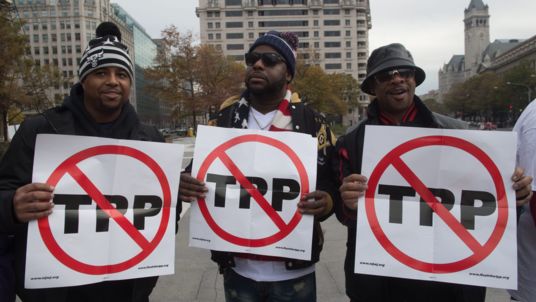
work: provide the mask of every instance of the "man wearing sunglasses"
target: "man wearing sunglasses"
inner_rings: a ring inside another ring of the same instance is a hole
[[[314,263],[318,261],[323,239],[319,222],[330,216],[333,208],[332,197],[337,192],[328,160],[334,148],[334,137],[322,116],[300,102],[293,97],[288,87],[294,76],[296,64],[296,49],[299,41],[295,34],[271,31],[256,40],[244,57],[247,68],[245,78],[246,89],[241,96],[228,99],[222,105],[213,124],[221,127],[257,129],[267,131],[291,131],[309,134],[318,139],[317,187],[315,191],[308,194],[299,202],[298,209],[302,214],[315,215],[312,243],[311,261],[307,261],[246,254],[212,251],[212,258],[218,265],[224,276],[224,288],[227,302],[264,301],[281,301],[312,302],[316,301],[316,287]],[[190,202],[204,196],[207,190],[204,184],[195,179],[188,173],[182,173],[180,185],[180,197],[183,201]]]
[[[360,175],[365,125],[381,125],[457,129],[466,128],[466,123],[431,112],[415,94],[415,88],[425,80],[425,72],[415,64],[409,51],[402,44],[391,44],[374,50],[368,60],[367,75],[361,86],[361,90],[375,97],[368,107],[366,119],[337,141],[337,156],[333,166],[339,175],[340,195],[336,195],[334,207],[337,217],[348,229],[347,253],[345,262],[346,292],[352,302],[425,302],[429,301],[450,302],[477,302],[485,300],[485,288],[474,286],[415,280],[358,274],[354,273],[357,198],[363,195],[367,187],[367,177]],[[516,169],[514,188],[520,188],[515,192],[519,203],[525,203],[531,198],[531,177],[523,176],[522,169]]]

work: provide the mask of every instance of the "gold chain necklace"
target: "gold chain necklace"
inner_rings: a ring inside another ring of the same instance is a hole
[[[258,127],[262,130],[266,130],[272,123],[274,119],[276,114],[275,113],[271,120],[266,124],[268,125],[262,126],[256,117],[254,112],[250,108],[250,113],[252,116],[254,120]]]

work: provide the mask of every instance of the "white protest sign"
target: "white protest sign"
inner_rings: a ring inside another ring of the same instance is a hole
[[[358,201],[358,215],[355,272],[360,273],[504,288],[515,288],[517,283],[516,218],[516,201],[511,179],[515,167],[516,141],[514,133],[467,130],[448,130],[405,127],[366,126],[365,133],[362,174],[368,177],[368,188],[364,197]]]
[[[51,216],[29,223],[26,261],[25,288],[61,287],[94,283],[106,280],[117,280],[169,274],[174,272],[175,212],[181,164],[184,150],[182,145],[89,137],[41,134],[37,136],[33,170],[33,182],[47,183],[55,187],[53,200],[55,205]]]
[[[303,195],[316,189],[317,140],[306,134],[287,132],[270,132],[266,131],[199,126],[194,153],[192,176],[204,181],[209,189],[205,199],[192,203],[190,221],[190,246],[215,250],[249,253],[309,260],[311,252],[313,221],[313,216],[299,214],[297,205]]]

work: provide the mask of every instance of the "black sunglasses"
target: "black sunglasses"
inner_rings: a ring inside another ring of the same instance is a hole
[[[270,67],[274,66],[280,62],[285,62],[285,60],[282,56],[277,53],[272,53],[274,52],[265,53],[249,52],[245,54],[245,62],[247,66],[253,66],[258,60],[262,60],[262,62],[265,66]]]
[[[397,75],[405,79],[413,78],[415,75],[415,69],[409,68],[399,68],[401,69],[396,69],[378,73],[378,74],[374,75],[375,78],[378,83],[381,83],[386,82],[391,80]]]

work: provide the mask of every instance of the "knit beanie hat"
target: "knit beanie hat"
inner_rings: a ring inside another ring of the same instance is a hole
[[[96,69],[104,67],[118,67],[123,69],[129,74],[131,81],[133,78],[133,72],[132,63],[129,55],[128,48],[125,44],[121,43],[121,33],[118,27],[114,24],[110,22],[102,22],[96,29],[96,38],[91,40],[84,52],[79,64],[78,74],[81,82],[89,74]]]
[[[262,36],[258,38],[250,48],[248,52],[250,52],[255,48],[260,45],[266,45],[270,46],[276,50],[285,60],[287,67],[291,74],[292,78],[293,78],[295,74],[297,50],[298,44],[298,38],[296,34],[292,32],[284,32],[270,31]]]

